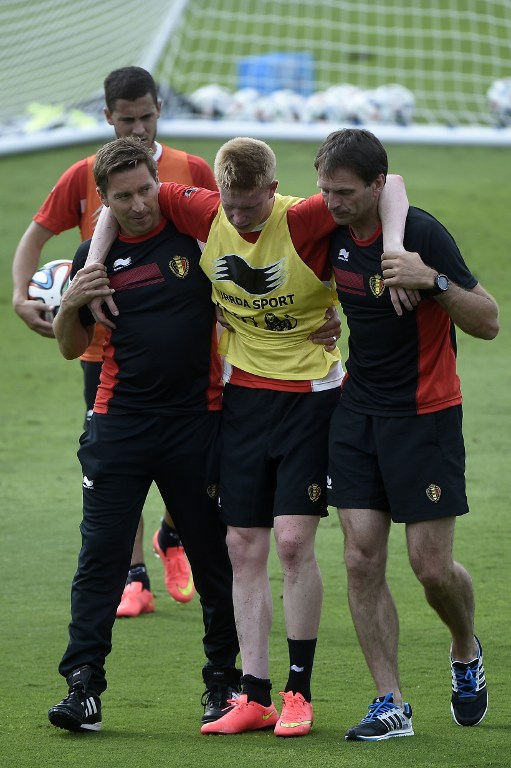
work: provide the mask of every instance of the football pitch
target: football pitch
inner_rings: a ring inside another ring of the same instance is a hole
[[[198,598],[187,605],[173,604],[165,592],[161,565],[152,555],[150,542],[163,508],[156,492],[151,492],[145,509],[147,562],[157,605],[155,614],[115,623],[113,653],[107,658],[108,689],[102,698],[104,727],[100,734],[72,734],[50,727],[45,712],[67,692],[56,668],[66,644],[70,588],[80,542],[81,476],[76,450],[84,414],[80,365],[60,357],[54,341],[33,334],[12,311],[10,268],[16,243],[54,182],[71,163],[97,150],[95,145],[0,159],[0,217],[1,397],[0,486],[2,583],[0,620],[1,676],[0,763],[6,768],[58,768],[64,766],[212,768],[242,764],[265,768],[286,763],[320,768],[410,765],[416,768],[505,768],[509,767],[511,618],[508,592],[511,404],[509,236],[509,149],[389,146],[390,170],[404,175],[410,202],[435,214],[451,231],[473,272],[500,304],[501,332],[495,341],[483,342],[458,333],[458,355],[464,402],[468,494],[472,512],[458,521],[454,555],[472,572],[476,596],[476,629],[484,648],[490,707],[485,721],[477,728],[460,728],[450,720],[449,634],[427,605],[407,562],[402,526],[392,529],[388,575],[401,618],[400,662],[403,693],[412,706],[415,737],[374,744],[344,742],[343,732],[362,718],[374,693],[353,629],[347,605],[341,535],[334,511],[320,526],[317,549],[324,580],[325,595],[313,683],[315,726],[306,739],[278,739],[266,732],[212,738],[199,735],[203,628]],[[306,196],[315,192],[314,144],[271,142],[277,155],[280,192]],[[287,676],[287,649],[283,624],[279,568],[272,552],[271,575],[274,597],[274,624],[269,645],[275,704]],[[80,239],[77,230],[52,239],[44,251],[44,260],[72,257]],[[174,145],[212,161],[218,142],[172,141]]]

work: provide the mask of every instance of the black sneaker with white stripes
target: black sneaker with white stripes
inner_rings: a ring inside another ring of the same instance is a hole
[[[345,735],[345,740],[379,741],[394,737],[409,736],[414,736],[412,724],[412,709],[408,703],[404,703],[403,709],[393,702],[393,693],[391,692],[382,697],[376,698],[369,706],[367,715],[360,723],[347,731]]]
[[[485,678],[482,647],[477,637],[475,637],[478,650],[477,657],[473,660],[467,663],[456,661],[451,656],[450,660],[451,664],[452,684],[451,713],[454,721],[460,726],[473,726],[479,724],[485,716],[488,708],[488,695]]]
[[[51,723],[56,727],[72,731],[99,731],[101,727],[101,703],[98,696],[86,690],[91,676],[91,671],[89,667],[85,666],[76,670],[68,676],[67,681],[69,688],[69,693],[63,700],[48,711],[48,717]]]

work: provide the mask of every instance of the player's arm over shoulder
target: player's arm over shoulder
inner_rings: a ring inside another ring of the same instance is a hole
[[[207,240],[212,223],[218,211],[220,203],[219,193],[215,190],[210,190],[199,187],[192,187],[171,182],[165,182],[160,185],[159,200],[160,209],[165,218],[171,220],[182,234],[189,235],[203,242]]]
[[[87,253],[88,241],[80,246],[73,264],[73,276],[68,288],[63,295],[59,311],[56,316],[53,325],[53,329],[61,352],[66,359],[74,359],[80,356],[89,345],[92,340],[94,329],[94,319],[86,305],[94,298],[109,296],[111,291],[105,265],[97,263],[83,266]]]

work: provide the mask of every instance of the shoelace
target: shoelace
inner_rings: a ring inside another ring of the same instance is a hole
[[[367,716],[361,722],[370,722],[376,719],[392,710],[396,710],[397,707],[392,700],[392,694],[388,693],[382,701],[376,701],[369,705]]]
[[[454,667],[453,670],[458,694],[460,698],[474,697],[477,691],[477,679],[476,670],[469,667],[465,670]]]
[[[240,710],[244,708],[247,708],[249,703],[248,700],[240,700],[240,694],[233,693],[233,697],[227,699],[227,704],[232,705],[234,710]]]
[[[294,697],[292,692],[287,692],[281,695],[284,701],[284,706],[286,710],[286,716],[290,716],[294,719],[298,720],[302,717],[304,712],[302,703],[295,695]]]

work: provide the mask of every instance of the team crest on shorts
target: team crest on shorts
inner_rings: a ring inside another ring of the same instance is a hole
[[[207,487],[207,493],[210,498],[214,499],[218,494],[218,484],[214,484]]]
[[[169,262],[169,266],[174,275],[180,278],[184,278],[188,274],[190,266],[189,260],[185,257],[175,255]]]
[[[384,293],[385,287],[384,281],[381,275],[377,274],[370,277],[369,280],[369,284],[371,291],[376,298],[380,298]]]
[[[437,504],[440,499],[442,491],[438,485],[434,484],[430,484],[426,490],[426,494],[429,500]]]
[[[308,494],[311,500],[311,501],[316,502],[320,498],[322,490],[320,486],[318,484],[314,483],[308,487]]]

